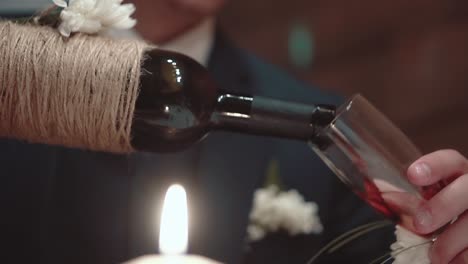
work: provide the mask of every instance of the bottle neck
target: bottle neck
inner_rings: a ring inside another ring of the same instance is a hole
[[[327,105],[310,105],[287,102],[268,98],[253,96],[243,96],[226,93],[218,96],[215,112],[211,115],[211,123],[213,129],[230,131],[256,135],[291,139],[305,141],[313,141],[320,128],[329,124],[333,119],[335,115],[335,107]]]

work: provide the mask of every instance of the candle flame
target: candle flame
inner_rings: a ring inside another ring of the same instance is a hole
[[[188,243],[188,220],[187,197],[186,192],[183,186],[176,184],[171,186],[170,186],[166,194],[162,212],[160,228],[159,245],[160,253],[171,255],[183,254],[187,251]]]

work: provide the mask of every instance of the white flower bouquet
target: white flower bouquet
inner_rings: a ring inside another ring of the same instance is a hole
[[[66,37],[69,37],[71,33],[78,32],[93,34],[101,32],[112,28],[119,29],[128,29],[134,27],[137,21],[130,16],[135,12],[135,6],[132,4],[122,4],[122,0],[69,0],[68,3],[64,0],[53,0],[56,6],[62,9],[60,13],[60,24],[58,28],[61,34]]]
[[[258,190],[254,194],[253,208],[250,214],[250,223],[247,230],[248,237],[250,241],[256,241],[261,239],[268,233],[282,230],[287,232],[292,236],[302,234],[322,233],[323,228],[318,215],[318,207],[316,203],[312,202],[306,202],[302,196],[296,190],[280,191],[278,187],[274,185],[269,186]]]
[[[65,37],[69,37],[74,33],[97,34],[113,29],[130,29],[136,25],[136,20],[131,17],[136,9],[134,5],[129,3],[122,4],[123,0],[51,0],[55,4],[37,16],[15,20],[20,23],[31,23],[44,26],[49,26],[58,29],[61,35]]]

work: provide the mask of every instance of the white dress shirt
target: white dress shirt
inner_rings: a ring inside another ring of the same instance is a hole
[[[194,59],[202,65],[207,66],[211,50],[214,44],[215,26],[215,18],[208,18],[193,28],[172,40],[166,43],[160,44],[157,46],[160,48],[181,53]],[[133,30],[119,30],[109,32],[110,36],[118,38],[134,38],[144,40],[136,30],[132,29]]]

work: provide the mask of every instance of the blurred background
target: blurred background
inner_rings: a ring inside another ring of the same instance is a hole
[[[468,102],[468,28],[468,0],[402,0],[384,1],[362,0],[358,1],[340,0],[231,0],[220,17],[221,25],[238,45],[279,66],[303,81],[346,96],[361,92],[395,122],[425,152],[443,148],[455,148],[468,155]],[[49,0],[0,0],[0,14],[14,14],[29,13],[37,7],[52,2]]]
[[[341,0],[290,0],[286,1],[256,0],[237,0],[229,2],[221,17],[221,23],[238,45],[251,51],[270,62],[278,65],[305,82],[348,96],[358,92],[363,94],[394,121],[425,152],[443,148],[455,148],[468,155],[468,0],[399,0],[387,1],[361,0],[357,1]]]

